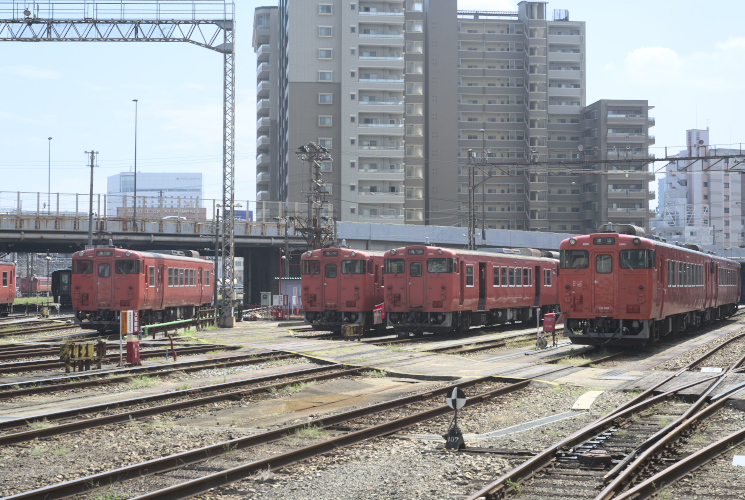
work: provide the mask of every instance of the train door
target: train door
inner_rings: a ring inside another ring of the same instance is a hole
[[[96,306],[100,308],[110,308],[113,306],[112,302],[115,295],[114,284],[115,280],[111,279],[114,266],[114,259],[103,259],[99,258],[94,261],[96,266],[96,288],[94,296],[98,299]]]
[[[464,306],[465,286],[465,281],[466,279],[465,274],[466,274],[464,265],[462,260],[458,268],[460,280],[459,306]]]
[[[164,278],[166,270],[162,258],[155,258],[156,266],[156,276],[154,293],[151,297],[153,302],[153,308],[157,310],[162,310],[164,307],[164,297],[165,293],[164,286]]]
[[[340,297],[339,296],[339,284],[338,275],[339,271],[337,262],[326,262],[324,266],[324,279],[322,291],[323,295],[323,301],[324,307],[329,308],[329,307],[334,308],[338,307]]]
[[[485,310],[486,300],[486,263],[480,262],[479,265],[479,294],[478,311],[482,311]]]
[[[425,288],[426,284],[424,276],[424,265],[423,261],[419,261],[409,260],[407,299],[409,307],[421,307],[424,305],[425,295]]]
[[[594,261],[591,261],[592,271],[594,286],[592,297],[593,309],[593,313],[604,316],[615,313],[615,307],[617,292],[616,288],[617,282],[616,276],[613,274],[614,262],[614,255],[609,253],[598,253],[594,255]]]
[[[541,298],[541,293],[543,278],[542,271],[540,266],[535,266],[534,271],[533,281],[534,289],[534,302],[533,306],[538,308],[541,304],[540,300]]]

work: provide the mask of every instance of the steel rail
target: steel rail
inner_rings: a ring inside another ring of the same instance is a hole
[[[284,374],[274,374],[265,376],[213,385],[181,390],[111,402],[59,411],[59,412],[41,414],[9,420],[0,421],[0,430],[7,430],[25,426],[28,422],[41,421],[53,421],[119,408],[151,403],[176,397],[199,395],[207,390],[229,389],[252,383],[271,381]],[[327,370],[331,367],[340,367],[339,363],[285,373],[313,373],[317,371]]]
[[[535,334],[520,334],[514,336],[481,340],[479,340],[446,346],[439,346],[422,350],[428,352],[437,352],[452,351],[453,354],[457,354],[481,351],[499,347],[504,347],[507,343],[515,341],[519,339],[530,339],[535,338]]]
[[[44,369],[51,369],[64,367],[65,363],[56,359],[51,360],[37,360],[0,364],[0,373],[10,373],[20,371]],[[198,347],[183,347],[178,350],[178,354],[196,354],[205,353],[216,349],[228,350],[237,349],[237,347],[229,346],[200,346]],[[163,357],[168,350],[167,348],[150,351],[141,351],[140,358],[145,359],[156,357]],[[120,355],[117,353],[107,355],[102,358],[103,361],[119,360]]]
[[[148,366],[141,366],[120,370],[102,371],[89,374],[58,378],[34,380],[15,384],[6,384],[0,385],[0,400],[5,399],[39,393],[47,394],[52,391],[61,390],[69,390],[101,386],[120,383],[137,377],[143,374],[160,377],[177,372],[189,372],[206,369],[217,368],[239,365],[249,365],[263,363],[274,360],[290,358],[296,356],[291,354],[281,354],[276,352],[262,355],[245,355],[232,358],[187,361],[175,364]],[[121,374],[112,378],[99,378],[105,375],[116,375]],[[89,380],[76,380],[81,378],[86,378]]]
[[[234,439],[208,446],[128,466],[14,495],[3,500],[53,500],[89,491],[94,487],[101,487],[146,475],[161,473],[203,461],[234,450],[244,449],[280,439],[297,430],[310,425],[326,428],[343,422],[446,394],[456,387],[469,387],[492,379],[492,377],[483,377],[447,386],[349,411],[279,428],[261,433]],[[506,393],[522,389],[530,383],[526,380],[496,390]],[[438,408],[450,411],[448,406]],[[469,399],[470,404],[479,397]],[[224,475],[224,471],[217,476]]]
[[[628,417],[637,412],[642,411],[672,396],[676,393],[704,382],[713,380],[719,377],[708,377],[708,378],[683,385],[648,399],[637,401],[640,397],[634,398],[635,404],[629,407],[605,416],[591,423],[562,440],[550,446],[540,453],[503,475],[498,479],[487,485],[477,492],[468,497],[468,500],[476,500],[483,498],[491,500],[504,497],[508,488],[507,483],[523,483],[549,464],[560,449],[573,447],[593,437],[606,428],[612,425],[616,419]],[[667,379],[671,380],[673,376]]]
[[[263,392],[293,384],[336,378],[359,373],[365,369],[354,368],[337,372],[314,375],[309,377],[252,388],[220,393],[137,410],[81,420],[46,428],[37,429],[0,436],[0,446],[23,442],[41,438],[76,432],[115,423],[126,422],[135,419],[208,404],[238,398],[252,394]],[[286,377],[298,374],[317,373],[341,368],[341,365],[329,365],[281,375]],[[243,381],[242,385],[252,385],[281,378],[276,375]],[[201,392],[212,392],[216,386],[205,386],[191,390],[192,395]],[[238,383],[229,383],[235,387]],[[166,393],[170,395],[175,393]]]
[[[615,500],[645,499],[657,493],[668,484],[674,483],[704,464],[727,451],[735,444],[745,439],[745,427],[730,435],[705,447],[663,470],[616,497]]]

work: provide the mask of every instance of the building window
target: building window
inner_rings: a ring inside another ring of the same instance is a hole
[[[333,28],[329,26],[320,26],[319,29],[319,37],[331,37],[333,34]]]
[[[322,127],[329,127],[333,125],[333,121],[332,116],[324,115],[320,115],[318,118],[318,125]]]
[[[333,76],[333,72],[331,71],[319,71],[318,74],[318,80],[324,82],[328,82],[332,81]]]
[[[319,14],[323,14],[328,15],[332,14],[332,5],[328,4],[320,4],[319,7]]]
[[[350,138],[350,145],[355,145],[356,143],[356,139],[354,138]]]
[[[350,33],[355,33],[356,31],[356,26],[350,26]]]
[[[356,190],[356,186],[353,184],[351,184],[350,187],[350,191],[354,191]]]
[[[350,93],[350,99],[352,100],[356,100],[356,94],[354,93]]]
[[[333,94],[329,93],[319,93],[318,96],[318,103],[321,104],[332,104],[333,102]]]
[[[328,48],[321,48],[323,49],[318,49],[318,58],[321,59],[332,59],[332,49]]]
[[[350,54],[352,55],[356,55],[356,49],[354,48],[350,48]]]
[[[320,169],[321,171],[328,172],[332,171],[332,162],[328,161],[324,162],[321,162]]]
[[[356,76],[356,71],[351,71],[350,73],[350,77],[355,78]]]
[[[318,145],[322,147],[324,147],[328,149],[332,148],[332,139],[330,138],[319,138],[318,141]]]

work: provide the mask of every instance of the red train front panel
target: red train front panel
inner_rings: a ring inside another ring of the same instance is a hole
[[[113,248],[98,248],[79,252],[73,255],[72,278],[72,300],[77,322],[83,327],[104,331],[118,328],[119,312],[129,310],[140,311],[140,325],[195,318],[199,308],[210,303],[214,295],[213,263],[201,259],[131,251]]]
[[[446,333],[465,330],[474,325],[501,324],[517,321],[526,321],[534,318],[537,307],[540,314],[558,309],[555,277],[557,264],[555,260],[522,256],[482,252],[472,252],[424,246],[395,248],[386,254],[385,267],[385,299],[389,323],[401,334],[429,332]]]
[[[733,314],[739,293],[739,270],[736,263],[697,251],[663,243],[634,235],[603,232],[571,238],[561,242],[561,252],[559,286],[561,307],[564,314],[566,335],[576,344],[617,346],[646,344],[671,333],[680,332]],[[732,284],[720,285],[721,280]]]
[[[302,301],[306,321],[318,330],[340,330],[343,324],[362,325],[367,329],[378,327],[382,329],[385,325],[375,323],[374,309],[383,303],[382,292],[382,272],[383,256],[382,252],[361,251],[344,248],[326,248],[306,252],[301,256],[302,270]]]
[[[16,264],[3,262],[0,265],[0,275],[1,279],[0,294],[0,316],[6,316],[12,312],[12,308],[16,295]]]

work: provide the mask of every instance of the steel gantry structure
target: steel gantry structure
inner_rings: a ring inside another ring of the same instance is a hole
[[[230,215],[223,217],[221,227],[222,280],[221,284],[220,321],[222,326],[233,326],[234,238],[234,125],[235,108],[234,59],[235,55],[234,34],[235,7],[233,0],[151,0],[147,1],[107,0],[52,0],[41,2],[30,0],[0,0],[0,41],[39,42],[186,42],[221,53],[224,57],[223,140],[223,212]]]

